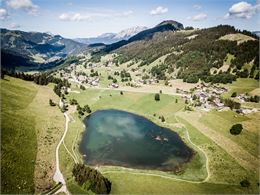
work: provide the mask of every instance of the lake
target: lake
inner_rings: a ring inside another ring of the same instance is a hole
[[[172,130],[157,125],[144,117],[131,113],[123,111],[111,109],[106,110],[98,110],[87,117],[84,121],[86,128],[79,146],[80,153],[84,156],[84,160],[86,164],[95,166],[104,165],[110,165],[128,167],[132,168],[168,171],[172,171],[179,167],[184,163],[189,161],[193,155],[193,150],[185,144],[177,133]]]

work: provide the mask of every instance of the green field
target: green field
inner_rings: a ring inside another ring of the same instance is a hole
[[[185,105],[183,100],[179,97],[161,94],[161,101],[155,102],[153,94],[130,92],[124,92],[122,96],[119,91],[94,89],[80,90],[74,87],[79,93],[71,93],[65,97],[67,102],[74,97],[81,106],[88,104],[93,112],[97,110],[113,108],[132,112],[143,116],[162,126],[170,128],[179,133],[184,141],[197,152],[192,161],[184,166],[184,171],[174,174],[150,170],[125,169],[120,167],[99,167],[100,171],[112,181],[112,194],[163,194],[186,193],[201,193],[205,194],[216,193],[220,194],[229,193],[258,193],[258,174],[244,168],[225,151],[225,147],[221,147],[191,124],[196,119],[203,124],[229,138],[257,158],[258,150],[257,134],[259,126],[257,122],[260,115],[236,116],[234,112],[222,112],[212,111],[204,114],[200,117],[201,113],[182,111]],[[9,77],[5,77],[8,80],[1,80],[1,95],[2,110],[1,114],[2,124],[2,170],[2,193],[34,193],[36,184],[39,193],[43,189],[50,189],[56,184],[51,180],[55,169],[55,147],[64,129],[65,121],[63,115],[57,107],[50,107],[48,101],[51,97],[57,103],[59,98],[52,91],[53,85],[45,86],[38,86],[32,83]],[[81,135],[85,128],[82,122],[83,118],[79,118],[75,106],[69,106],[68,112],[70,117],[69,128],[64,141],[59,150],[60,158],[60,168],[66,179],[67,186],[71,193],[84,194],[92,193],[77,185],[71,173],[74,163],[82,162],[81,156],[77,150]],[[230,125],[240,122],[245,128],[241,136],[233,137],[228,134]],[[244,179],[248,179],[251,185],[247,188],[241,187],[239,183]],[[163,115],[167,121],[161,122],[159,117]],[[208,159],[208,172],[206,168],[206,159]],[[187,137],[187,131],[190,139]]]
[[[51,99],[58,104],[58,98],[54,93],[52,89],[54,85],[46,86],[38,86],[33,83],[10,77],[4,77],[7,79],[1,81],[1,134],[1,141],[2,139],[1,150],[2,154],[1,159],[2,163],[1,170],[2,175],[1,176],[1,193],[10,193],[14,194],[21,193],[37,193],[46,191],[52,188],[55,184],[52,179],[55,169],[55,148],[57,143],[60,138],[61,134],[64,130],[65,121],[63,115],[60,111],[57,106],[53,107],[49,106],[49,99]]]
[[[35,124],[35,116],[28,108],[30,104],[36,95],[38,89],[31,83],[8,77],[6,79],[1,81],[1,157],[1,193],[34,193],[34,168],[37,151],[37,146]]]
[[[221,112],[215,111],[211,111],[213,112],[208,113],[201,118],[201,122],[208,126],[216,131],[220,132],[221,134],[237,143],[250,153],[256,157],[258,156],[259,152],[259,139],[258,135],[259,125],[256,120],[255,120],[253,115],[257,115],[254,117],[259,118],[259,114],[255,113],[253,113],[248,116],[239,115],[231,111],[225,111]],[[229,131],[232,126],[233,125],[238,123],[241,123],[244,127],[242,133],[238,136],[231,135]],[[256,125],[253,128],[252,125]],[[250,124],[249,126],[246,124]]]
[[[177,117],[179,122],[185,125],[190,135],[190,140],[206,153],[209,160],[209,165],[210,175],[207,181],[200,183],[206,175],[205,170],[205,161],[203,161],[204,167],[199,163],[203,156],[201,153],[199,158],[186,167],[186,171],[178,175],[174,175],[153,171],[148,171],[127,169],[123,169],[119,167],[99,167],[99,170],[107,176],[112,182],[112,194],[135,193],[155,193],[163,193],[165,194],[174,193],[257,193],[257,175],[254,173],[245,169],[239,165],[233,157],[232,157],[210,139],[202,134],[188,122],[190,118],[184,119]],[[77,100],[81,106],[90,105],[92,111],[111,108],[129,111],[146,117],[160,125],[171,128],[178,132],[186,143],[190,144],[185,135],[185,129],[173,127],[177,122],[175,117],[176,113],[182,113],[181,109],[184,107],[184,102],[178,97],[171,96],[162,94],[159,102],[154,102],[154,94],[127,92],[120,96],[120,91],[91,89],[87,89],[79,94],[75,93],[70,93],[66,98],[68,100],[73,98]],[[80,193],[83,189],[76,185],[73,180],[70,169],[73,164],[72,157],[67,154],[63,146],[62,153],[62,167],[68,180],[68,186],[71,191]],[[71,122],[69,131],[65,139],[67,148],[73,148],[73,142],[70,137],[75,138],[79,133],[84,131],[83,123],[77,118],[77,114],[72,114],[75,121]],[[252,185],[248,188],[241,188],[239,182],[246,177]],[[166,122],[162,123],[157,117],[162,115],[166,118]],[[245,120],[248,118],[240,116],[235,120],[239,121]],[[229,112],[226,117],[233,117],[234,113]],[[214,118],[209,118],[209,124],[214,122]],[[79,138],[75,145],[75,151],[77,151],[77,145]],[[78,161],[81,161],[80,156],[77,152]],[[211,113],[204,115],[207,117],[211,117]],[[239,145],[245,141],[238,140]],[[174,103],[177,97],[179,103]],[[189,181],[180,181],[177,179],[183,179]],[[254,124],[255,120],[250,121]],[[74,128],[78,128],[77,132]],[[256,155],[255,151],[251,151]],[[191,183],[193,180],[195,183]]]
[[[229,90],[227,93],[223,94],[223,97],[228,98],[230,98],[233,92],[237,92],[238,95],[244,93],[249,93],[254,90],[258,88],[259,88],[259,81],[255,80],[256,79],[244,78],[238,78],[236,81],[231,84],[227,84],[227,86]],[[259,93],[258,95],[260,95]]]

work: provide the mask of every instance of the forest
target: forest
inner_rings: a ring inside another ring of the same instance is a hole
[[[140,66],[148,65],[163,55],[169,54],[165,59],[164,64],[158,65],[152,68],[151,73],[154,76],[158,79],[166,79],[165,73],[171,74],[174,70],[178,69],[177,78],[182,79],[186,82],[195,83],[200,79],[206,82],[221,83],[229,83],[239,78],[247,78],[247,77],[259,79],[259,69],[258,65],[259,61],[258,55],[259,47],[259,43],[258,39],[244,42],[238,45],[236,41],[224,40],[220,40],[220,37],[228,34],[239,33],[255,38],[257,37],[248,31],[241,31],[236,29],[232,26],[226,25],[220,25],[215,27],[204,29],[191,31],[187,34],[180,31],[171,31],[157,32],[152,37],[127,44],[113,51],[118,54],[114,60],[115,63],[119,65],[130,60],[135,61],[133,62],[141,61]],[[228,54],[235,56],[231,61],[230,68],[225,72],[221,71],[215,74],[210,73],[210,68],[220,68],[222,65]],[[248,70],[243,68],[244,64],[252,63],[252,67]],[[193,36],[193,39],[188,38]]]
[[[79,185],[88,190],[90,190],[96,194],[109,194],[111,190],[111,185],[113,184],[98,171],[95,169],[88,167],[83,164],[75,164],[72,172],[75,180]]]

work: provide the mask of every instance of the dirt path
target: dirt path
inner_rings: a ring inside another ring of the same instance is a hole
[[[230,155],[243,167],[246,169],[249,169],[253,171],[256,171],[258,166],[258,159],[249,153],[236,143],[230,139],[222,135],[222,134],[218,132],[213,130],[200,122],[199,121],[200,117],[194,116],[192,115],[197,115],[197,113],[190,113],[188,114],[183,112],[182,114],[178,114],[179,117],[184,118],[182,119],[188,118],[192,120],[192,125],[199,130],[199,131],[212,140]]]
[[[175,119],[178,123],[182,124],[185,129],[186,135],[186,136],[189,141],[193,146],[194,147],[201,151],[204,155],[206,159],[206,163],[207,177],[202,181],[204,182],[208,181],[208,180],[210,177],[210,172],[209,165],[208,160],[209,162],[207,154],[206,155],[205,151],[200,148],[195,144],[191,141],[189,133],[185,125],[180,122],[176,116],[175,114]]]
[[[59,163],[59,148],[61,144],[64,140],[65,137],[68,130],[69,117],[65,111],[64,115],[66,119],[66,121],[65,130],[63,135],[61,139],[56,148],[56,169],[53,179],[57,184],[59,182],[63,184],[62,188],[58,191],[60,192],[63,192],[67,194],[70,194],[66,186],[66,183],[64,179],[63,175],[60,170]]]
[[[138,88],[126,87],[113,88],[103,87],[95,86],[97,87],[92,87],[85,85],[83,86],[87,89],[110,90],[119,91],[129,92],[142,93],[154,94],[152,93],[159,93],[159,92],[161,89],[163,94],[178,96],[182,96],[182,94],[176,93],[172,88],[168,87],[169,88],[161,87],[160,89],[160,86],[142,87]]]

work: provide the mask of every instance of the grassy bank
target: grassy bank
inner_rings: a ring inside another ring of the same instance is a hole
[[[1,193],[10,193],[14,194],[21,193],[34,193],[34,169],[37,151],[37,138],[35,127],[36,122],[34,113],[29,112],[28,107],[35,97],[37,93],[37,88],[32,83],[23,81],[18,79],[14,79],[10,77],[6,77],[6,79],[1,81],[1,157]]]
[[[1,158],[2,163],[1,168],[1,189],[2,193],[10,193],[14,194],[21,193],[34,193],[43,192],[52,188],[55,184],[52,179],[55,169],[55,148],[64,130],[65,121],[63,115],[57,106],[53,107],[49,106],[49,99],[51,99],[58,104],[58,97],[54,94],[52,85],[48,86],[40,86],[33,83],[10,77],[5,77],[5,80],[1,80],[1,141],[2,139],[1,148],[2,155]]]

